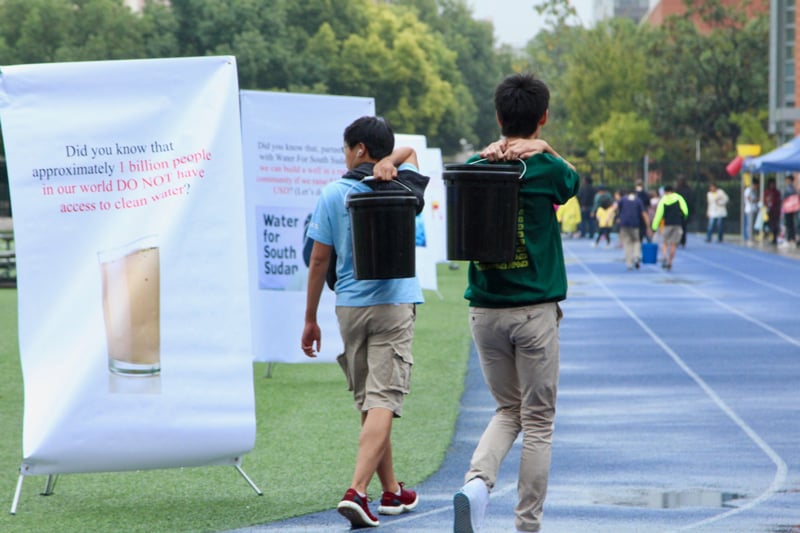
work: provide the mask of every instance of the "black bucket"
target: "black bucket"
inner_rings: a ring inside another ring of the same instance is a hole
[[[350,214],[354,269],[354,277],[358,280],[367,280],[415,277],[415,259],[416,241],[415,236],[417,199],[412,193],[405,191],[375,191],[351,194],[347,198],[346,204]]]
[[[492,263],[509,262],[515,259],[518,229],[518,214],[520,179],[523,169],[522,165],[461,164],[457,165],[446,165],[443,175],[446,191],[447,259],[452,260],[466,260]]]

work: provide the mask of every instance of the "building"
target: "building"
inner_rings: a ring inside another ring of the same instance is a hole
[[[659,0],[654,3],[646,14],[644,22],[652,26],[660,26],[669,16],[676,15],[682,15],[686,10],[684,0]],[[727,7],[744,7],[749,15],[760,13],[766,13],[769,8],[769,0],[754,0],[750,1],[740,0],[719,0],[721,4]],[[710,28],[697,17],[693,17],[693,21],[699,30],[705,32],[710,31]]]
[[[799,72],[798,49],[795,43],[795,34],[798,23],[798,14],[794,0],[772,0],[770,8],[769,107],[769,133],[777,135],[779,143],[786,142],[800,133],[800,110],[796,106],[800,89],[797,82]]]
[[[649,0],[594,0],[593,7],[595,21],[600,21],[612,18],[629,18],[638,24],[647,13],[649,6]]]

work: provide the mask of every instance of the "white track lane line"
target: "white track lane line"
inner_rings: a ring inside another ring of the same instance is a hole
[[[704,526],[743,512],[755,507],[782,489],[785,485],[788,469],[784,460],[733,410],[724,401],[708,384],[685,363],[679,355],[675,352],[652,330],[588,267],[571,250],[567,250],[576,262],[609,296],[633,320],[659,345],[688,376],[692,378],[725,415],[729,417],[771,460],[776,465],[776,472],[771,483],[764,492],[754,499],[742,506],[709,518],[680,527],[672,531],[684,531]],[[798,345],[798,341],[787,337],[766,325],[704,294],[696,289],[691,289],[697,294],[716,303],[726,309],[778,335],[793,344]]]
[[[684,526],[672,531],[683,531],[703,526],[742,512],[756,506],[779,491],[785,483],[788,469],[786,464],[779,455],[722,400],[707,383],[700,378],[684,361],[629,308],[572,252],[568,250],[575,264],[581,266],[626,313],[674,360],[679,367],[697,383],[723,412],[754,441],[757,446],[776,464],[777,470],[773,481],[765,492],[755,499],[742,506],[704,520]],[[733,313],[752,322],[791,343],[800,346],[800,342],[761,322],[727,305],[692,288],[688,287],[701,296],[714,302]],[[411,513],[405,517],[392,520],[391,525],[413,522],[444,512],[452,512],[452,505],[448,504],[422,513]],[[739,275],[770,288],[785,292],[786,290],[740,272],[692,256],[692,258],[705,262]],[[492,493],[496,497],[516,490],[516,483],[511,483],[499,489],[495,488]],[[793,296],[798,294],[789,291]]]
[[[723,270],[746,279],[751,282],[794,297],[800,297],[800,293],[772,283],[767,282],[760,278],[720,264],[701,257],[690,252],[685,252],[680,254],[689,258],[692,260],[706,264],[720,270]]]

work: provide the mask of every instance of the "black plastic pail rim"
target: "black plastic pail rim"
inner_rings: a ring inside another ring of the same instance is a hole
[[[405,191],[370,191],[350,194],[346,199],[346,207],[359,207],[365,205],[411,205],[415,206],[419,203],[417,197]]]
[[[485,171],[494,173],[495,172],[512,172],[519,176],[520,171],[520,167],[516,165],[504,164],[484,164],[477,163],[473,164],[445,164],[445,171]]]
[[[521,170],[515,165],[503,163],[494,164],[487,162],[487,159],[481,159],[472,163],[464,164],[451,164],[445,165],[445,175],[449,172],[455,172],[459,173],[468,172],[470,173],[478,171],[482,173],[487,172],[491,174],[503,175],[504,178],[510,173],[514,174],[515,178],[521,180],[525,175],[527,171],[527,166],[524,160],[518,159],[515,161],[521,164]]]

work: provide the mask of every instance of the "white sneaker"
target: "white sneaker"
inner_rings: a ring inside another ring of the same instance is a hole
[[[488,489],[484,481],[479,478],[474,478],[464,485],[460,491],[455,494],[453,499],[454,511],[454,533],[474,533],[479,530],[484,518],[489,501],[489,494]]]

